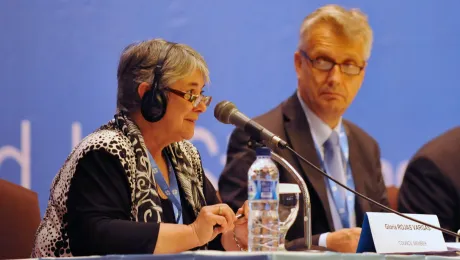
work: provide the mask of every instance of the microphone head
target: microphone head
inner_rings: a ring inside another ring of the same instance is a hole
[[[231,124],[229,118],[230,120],[230,115],[232,114],[234,110],[237,110],[236,106],[231,102],[229,101],[222,101],[216,105],[214,111],[214,115],[217,120],[225,124]]]

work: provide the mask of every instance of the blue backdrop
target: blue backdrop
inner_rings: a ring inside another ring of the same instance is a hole
[[[2,0],[0,4],[0,74],[1,94],[0,177],[38,191],[42,213],[46,207],[51,181],[76,142],[112,117],[115,110],[116,86],[116,69],[119,56],[124,46],[134,41],[159,37],[188,44],[203,54],[210,67],[212,83],[207,92],[215,97],[211,109],[201,117],[193,141],[201,151],[206,171],[215,183],[225,163],[226,144],[232,127],[218,122],[213,118],[213,108],[220,100],[231,100],[248,116],[256,116],[275,106],[296,91],[296,79],[293,64],[293,54],[296,48],[299,27],[304,17],[318,7],[330,2],[315,0],[266,1],[258,0],[138,1],[105,0],[50,1]],[[425,142],[458,123],[460,89],[457,84],[460,38],[458,15],[460,2],[453,0],[436,1],[402,0],[346,0],[334,2],[347,7],[357,7],[367,13],[375,36],[374,46],[362,89],[346,115],[376,138],[381,146],[386,185],[399,185],[406,161]]]

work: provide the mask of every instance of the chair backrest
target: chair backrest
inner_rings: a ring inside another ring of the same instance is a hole
[[[391,209],[397,210],[398,196],[399,192],[399,188],[394,186],[389,186],[391,187],[387,187],[387,193],[390,206]]]
[[[35,234],[41,219],[37,193],[16,184],[0,179],[0,259],[30,258],[33,246]]]

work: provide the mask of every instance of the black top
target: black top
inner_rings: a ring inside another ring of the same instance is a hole
[[[83,157],[78,164],[69,189],[67,204],[68,211],[64,218],[64,223],[69,223],[67,228],[70,246],[73,256],[117,254],[153,254],[156,245],[160,223],[139,223],[130,219],[131,207],[131,191],[126,174],[118,158],[102,150],[90,152]],[[194,223],[195,215],[191,206],[185,198],[179,182],[183,221],[184,225]],[[205,176],[203,191],[208,206],[220,203],[215,190],[209,180]],[[161,199],[163,214],[162,223],[175,223],[174,213],[172,203],[167,199]],[[217,250],[224,250],[220,242],[221,234],[208,244],[208,249]]]

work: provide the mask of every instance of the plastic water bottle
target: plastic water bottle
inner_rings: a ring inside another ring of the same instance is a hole
[[[279,180],[279,171],[275,164],[271,159],[271,150],[266,147],[260,147],[255,150],[257,158],[251,166],[248,172],[248,193],[249,207],[248,236],[248,251],[252,252],[257,251],[278,251],[280,230],[279,227],[279,216],[278,212],[279,200],[278,184]]]

